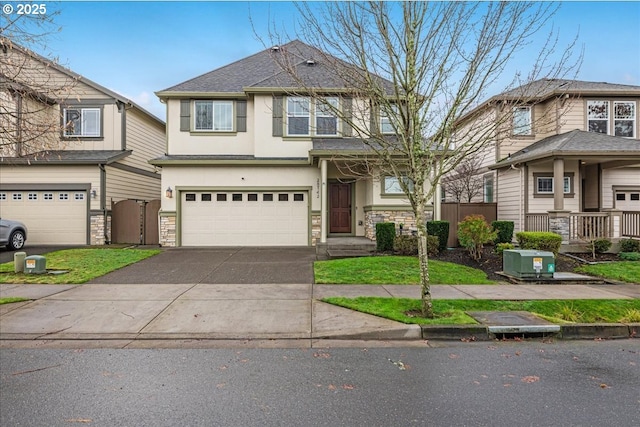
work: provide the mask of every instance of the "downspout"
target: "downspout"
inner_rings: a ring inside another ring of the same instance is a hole
[[[117,104],[118,110],[121,115],[121,150],[124,150],[123,151],[127,149],[126,139],[127,135],[126,130],[126,112],[127,110],[124,102],[118,101]]]
[[[108,218],[106,206],[106,171],[105,164],[99,164],[100,174],[100,209],[102,213],[103,217],[103,223],[104,225],[103,232],[105,244],[110,244],[110,239],[107,233],[108,228],[107,226],[108,222]]]

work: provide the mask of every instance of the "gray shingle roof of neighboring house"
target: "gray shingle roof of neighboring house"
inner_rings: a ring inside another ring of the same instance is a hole
[[[166,154],[157,158],[150,160],[150,163],[154,165],[160,165],[169,162],[174,164],[178,162],[184,162],[185,164],[194,163],[230,162],[229,163],[237,162],[241,163],[257,161],[260,162],[268,161],[277,162],[301,162],[308,163],[308,157],[258,157],[251,155],[170,155]]]
[[[169,96],[173,93],[223,93],[237,94],[249,91],[253,88],[294,88],[301,87],[284,68],[295,69],[297,74],[307,87],[318,88],[347,89],[354,87],[335,72],[336,67],[344,67],[349,70],[359,72],[358,68],[298,40],[295,40],[276,48],[272,47],[166,89],[156,93],[160,97]],[[389,90],[392,86],[391,82],[375,76]]]
[[[529,99],[531,98],[541,100],[555,95],[568,94],[573,95],[594,94],[599,93],[603,94],[628,95],[640,95],[640,86],[629,85],[601,82],[595,82],[561,79],[540,79],[535,81],[501,93],[491,99]]]
[[[35,153],[22,157],[12,157],[8,158],[0,157],[0,163],[21,164],[52,163],[61,164],[108,164],[130,155],[133,151],[129,150],[53,150]]]
[[[632,160],[637,159],[640,164],[640,140],[612,136],[599,133],[576,130],[561,134],[550,136],[532,144],[491,166],[490,169],[498,169],[512,165],[555,156],[623,156],[627,159]]]

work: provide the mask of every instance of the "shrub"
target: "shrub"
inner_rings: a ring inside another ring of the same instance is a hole
[[[449,233],[450,226],[449,221],[427,221],[426,226],[428,236],[429,235],[438,237],[439,246],[438,247],[440,252],[446,250]]]
[[[376,250],[379,252],[385,252],[393,250],[394,239],[396,235],[395,223],[391,222],[382,222],[376,224]]]
[[[495,242],[496,244],[507,243],[511,243],[513,238],[514,225],[514,221],[493,221],[491,224],[492,228],[498,233]]]
[[[462,222],[459,223],[458,232],[458,238],[462,246],[464,246],[469,252],[474,260],[480,260],[482,253],[483,245],[492,241],[497,237],[497,233],[489,226],[482,215],[472,215],[464,218]]]
[[[617,255],[621,260],[628,261],[640,261],[640,253],[638,252],[621,252]]]
[[[511,243],[498,243],[496,246],[495,251],[496,253],[501,254],[502,254],[504,250],[513,249],[516,247]]]
[[[620,251],[623,252],[640,252],[640,240],[628,239],[623,239],[621,240],[620,241]]]
[[[596,253],[603,253],[609,250],[612,245],[612,241],[602,238],[604,239],[596,239],[592,241],[591,241],[590,245],[593,247],[593,251]]]
[[[543,251],[549,251],[554,253],[554,256],[557,256],[562,242],[562,237],[558,234],[551,232],[520,232],[515,235],[519,245],[523,249],[531,249]]]
[[[399,255],[413,256],[418,254],[418,236],[402,235],[400,236],[396,236],[394,240],[394,252]],[[438,246],[439,242],[437,236],[427,236],[427,256],[434,256],[439,253]]]

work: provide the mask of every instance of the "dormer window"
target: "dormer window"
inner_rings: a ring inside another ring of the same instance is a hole
[[[233,131],[233,101],[224,101],[202,100],[194,102],[194,130],[199,131],[228,132]]]

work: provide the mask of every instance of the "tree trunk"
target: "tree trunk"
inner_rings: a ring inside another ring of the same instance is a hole
[[[420,275],[421,297],[421,313],[424,318],[434,318],[433,306],[430,285],[428,260],[427,239],[425,204],[423,200],[419,200],[416,206],[416,213],[415,211],[418,237],[418,252]]]

